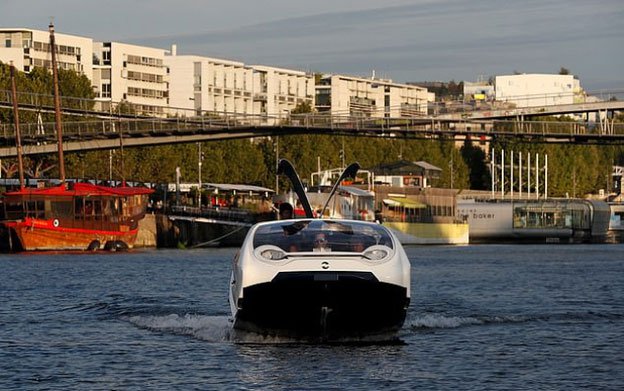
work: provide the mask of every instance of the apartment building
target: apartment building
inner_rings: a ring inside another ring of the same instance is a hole
[[[316,107],[319,112],[329,112],[333,115],[342,115],[372,117],[376,118],[391,117],[406,117],[427,114],[427,102],[434,100],[434,96],[428,92],[426,88],[413,85],[394,83],[390,80],[374,78],[361,78],[342,75],[324,75],[316,85]]]
[[[254,102],[254,114],[260,114],[273,116],[277,119],[281,116],[287,114],[300,104],[307,104],[314,108],[315,88],[315,82],[314,75],[306,72],[273,67],[258,65],[253,65],[253,80]]]
[[[104,110],[111,108],[111,103],[124,102],[129,103],[134,111],[141,114],[156,115],[163,115],[167,113],[168,99],[168,67],[164,64],[165,50],[160,49],[114,42],[94,42],[93,47],[93,73],[92,82],[96,95],[96,99],[100,104],[100,108]]]
[[[253,84],[253,70],[240,62],[193,55],[177,55],[177,49],[174,44],[168,55],[164,57],[165,64],[169,69],[169,100],[170,112],[180,115],[204,115],[211,112],[226,113],[249,114],[254,113]]]
[[[520,107],[531,107],[579,103],[584,97],[584,93],[581,88],[579,80],[572,75],[544,74],[519,74],[517,75],[508,75],[496,76],[495,81],[495,93],[497,101],[513,103]]]
[[[169,69],[169,104],[173,112],[186,115],[191,111],[196,115],[204,115],[208,113],[220,113],[262,115],[267,115],[277,118],[295,108],[298,104],[307,103],[313,107],[314,103],[314,79],[312,75],[299,71],[258,65],[248,66],[241,62],[191,55],[177,55],[177,49],[174,45],[164,62]]]
[[[55,33],[59,66],[85,75],[91,80],[99,109],[112,111],[119,102],[126,102],[139,114],[163,116],[168,115],[205,115],[211,113],[230,113],[269,116],[268,122],[278,122],[300,104],[307,104],[319,111],[328,111],[332,113],[376,117],[395,117],[427,114],[427,102],[435,99],[424,87],[394,83],[390,80],[334,75],[322,77],[318,86],[312,73],[262,65],[247,65],[241,62],[194,55],[179,55],[174,44],[170,50],[113,42],[95,42],[89,38]],[[0,32],[0,61],[6,62],[13,61],[17,68],[29,73],[36,66],[51,68],[49,31],[3,28]]]
[[[50,32],[46,31],[22,28],[0,28],[0,61],[7,63],[12,62],[17,69],[28,73],[35,67],[41,67],[51,70]],[[65,34],[55,33],[55,40],[58,66],[63,69],[74,71],[92,80],[92,63],[93,39]]]

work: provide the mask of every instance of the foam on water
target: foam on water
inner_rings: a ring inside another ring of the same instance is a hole
[[[167,315],[142,315],[124,316],[120,319],[129,322],[140,328],[155,331],[187,336],[209,342],[228,342],[240,344],[283,344],[318,343],[319,341],[304,340],[271,335],[264,335],[233,329],[231,319],[226,316],[214,316],[187,314],[182,316],[177,314]],[[351,344],[356,343],[369,344],[374,343],[379,344],[398,343],[395,337],[376,336],[371,338],[361,337],[351,339],[345,338],[331,343],[346,343]]]
[[[222,342],[231,340],[231,323],[227,316],[213,316],[186,314],[182,316],[175,314],[161,316],[159,315],[140,315],[124,317],[122,319],[128,321],[136,326],[150,330],[190,336],[202,340],[210,342]]]
[[[478,325],[509,323],[518,323],[530,321],[532,319],[524,316],[450,316],[439,314],[425,314],[414,318],[407,324],[413,329],[447,329]]]

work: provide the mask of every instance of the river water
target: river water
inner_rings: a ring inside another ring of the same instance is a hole
[[[271,389],[275,390],[356,389],[515,389],[538,390],[580,389],[621,390],[624,385],[624,245],[474,245],[455,246],[407,247],[412,266],[412,301],[398,345],[310,345],[257,339],[240,343],[230,333],[227,295],[230,261],[237,249],[155,250],[98,254],[0,254],[0,389],[92,390],[131,389]]]

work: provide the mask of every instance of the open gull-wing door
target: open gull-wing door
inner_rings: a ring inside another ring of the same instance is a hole
[[[360,168],[359,162],[354,162],[347,167],[342,173],[333,186],[330,193],[328,198],[319,216],[322,217],[326,209],[334,195],[340,184],[344,179],[349,178],[355,178],[357,173]]]
[[[300,202],[305,212],[307,218],[313,218],[313,212],[303,186],[299,177],[293,165],[289,161],[285,159],[281,159],[278,164],[277,174],[287,176],[291,182],[293,189],[297,195]]]

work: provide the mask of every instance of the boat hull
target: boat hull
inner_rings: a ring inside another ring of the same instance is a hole
[[[138,229],[130,230],[125,232],[81,229],[30,225],[22,223],[15,223],[7,227],[14,231],[20,243],[22,250],[27,251],[73,250],[92,250],[105,248],[107,243],[123,242],[128,248],[132,248],[136,240]],[[97,241],[97,247],[93,246]]]
[[[238,308],[235,317],[234,328],[264,335],[299,339],[328,341],[386,339],[394,336],[404,323],[409,300],[406,287],[380,282],[371,272],[281,272],[272,281],[243,288],[243,297],[237,302]]]
[[[402,222],[384,222],[384,225],[393,230],[393,231],[403,245],[436,244],[469,244],[469,226],[465,223],[424,223]]]

